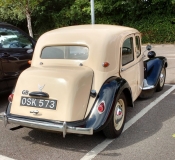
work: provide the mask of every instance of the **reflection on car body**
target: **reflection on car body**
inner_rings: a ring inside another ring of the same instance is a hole
[[[1,116],[6,124],[10,123],[28,127],[48,130],[62,132],[64,138],[67,133],[86,134],[90,135],[94,133],[102,130],[106,137],[111,138],[118,137],[121,133],[125,123],[127,107],[132,107],[134,102],[138,97],[147,98],[155,91],[161,91],[164,87],[167,63],[166,57],[156,57],[151,50],[148,55],[149,59],[143,61],[144,54],[141,51],[141,35],[139,31],[135,29],[127,27],[108,25],[81,25],[79,26],[74,26],[57,29],[46,33],[41,36],[37,42],[32,61],[31,67],[22,72],[19,78],[14,91],[9,97],[9,104],[5,113]]]

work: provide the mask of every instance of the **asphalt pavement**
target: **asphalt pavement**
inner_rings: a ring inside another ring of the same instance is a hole
[[[151,98],[144,100],[139,99],[134,103],[135,107],[133,108],[128,108],[127,113],[127,122],[124,131],[120,137],[112,140],[106,139],[102,133],[97,133],[92,136],[68,134],[64,140],[62,134],[37,130],[26,128],[15,128],[15,125],[9,125],[5,128],[2,121],[0,121],[0,160],[25,160],[23,159],[30,160],[70,160],[88,160],[92,159],[97,160],[104,160],[108,159],[113,160],[143,160],[141,159],[150,160],[175,160],[175,126],[174,128],[175,121],[175,45],[153,45],[152,50],[156,52],[157,56],[165,56],[168,61],[166,84],[163,91],[155,93]],[[7,104],[7,95],[4,95],[0,101],[0,112],[4,111]],[[144,51],[145,46],[141,47]]]

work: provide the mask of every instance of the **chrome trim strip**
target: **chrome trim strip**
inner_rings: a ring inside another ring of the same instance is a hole
[[[8,118],[5,113],[4,116],[4,120],[6,119],[7,121],[5,122],[15,124],[31,128],[42,129],[46,130],[62,132],[63,133],[63,137],[65,137],[66,133],[72,133],[81,134],[92,135],[93,133],[93,128],[88,128],[72,127],[67,125],[66,122],[63,122],[63,124],[59,124],[48,122],[41,121],[37,120],[31,120],[23,118],[10,117]]]

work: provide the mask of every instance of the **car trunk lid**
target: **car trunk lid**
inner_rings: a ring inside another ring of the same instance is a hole
[[[84,66],[69,66],[67,67],[62,66],[58,67],[53,67],[41,68],[31,67],[23,72],[20,76],[17,83],[12,104],[10,113],[16,115],[29,117],[36,118],[59,121],[76,121],[81,120],[84,118],[88,103],[92,82],[93,75],[93,71],[89,68]]]

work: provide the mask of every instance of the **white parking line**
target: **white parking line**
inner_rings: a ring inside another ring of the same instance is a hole
[[[142,110],[136,115],[126,123],[124,128],[123,131],[123,132],[127,130],[130,127],[138,120],[142,117],[151,109],[163,99],[175,89],[175,85],[173,86],[168,90],[156,99],[146,107]],[[97,156],[100,152],[104,150],[109,144],[115,140],[116,139],[106,139],[101,143],[99,144],[95,147],[83,157],[79,160],[90,160]]]
[[[14,160],[16,159],[9,158],[5,156],[0,155],[0,160]]]

